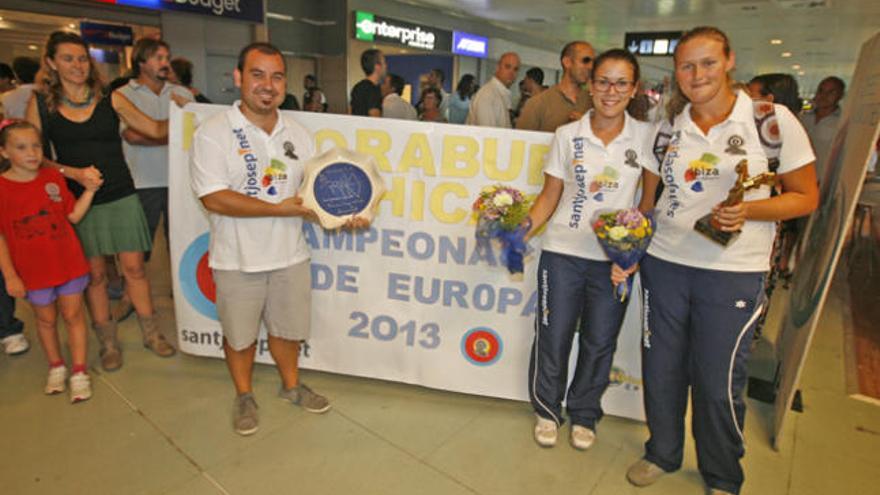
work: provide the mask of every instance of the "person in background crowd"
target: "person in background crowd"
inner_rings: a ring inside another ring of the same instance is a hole
[[[460,79],[456,87],[456,91],[450,96],[448,122],[456,124],[464,124],[466,121],[472,98],[479,88],[476,82],[475,76],[471,74],[465,74]]]
[[[5,162],[0,168],[7,168],[0,176],[0,272],[11,295],[28,300],[34,311],[39,339],[49,364],[49,370],[44,391],[47,395],[65,391],[68,373],[62,356],[57,327],[58,313],[65,322],[72,365],[70,380],[70,402],[75,403],[90,399],[92,392],[87,367],[87,325],[82,308],[84,291],[89,282],[89,266],[71,223],[78,223],[88,210],[98,186],[95,182],[75,200],[60,173],[52,167],[42,165],[42,144],[39,130],[30,122],[5,120],[0,125],[0,158]]]
[[[809,136],[816,154],[816,169],[819,182],[823,182],[828,173],[826,161],[831,150],[842,112],[839,103],[845,93],[845,84],[843,80],[834,76],[828,76],[819,83],[813,101],[813,107],[811,111],[802,114],[800,119]]]
[[[39,60],[31,57],[16,57],[13,61],[13,69],[17,78],[17,87],[7,92],[2,95],[2,106],[4,113],[4,117],[8,119],[24,119],[27,104],[32,95],[35,86],[34,82],[40,67]]]
[[[2,94],[15,89],[15,85],[16,77],[14,72],[12,68],[9,64],[4,63],[0,63],[0,94]]]
[[[330,402],[300,381],[298,362],[301,342],[310,336],[311,277],[309,248],[302,231],[303,218],[316,218],[296,194],[303,179],[305,162],[314,155],[314,140],[308,130],[291,117],[277,110],[286,92],[286,62],[280,51],[269,43],[257,42],[242,48],[233,77],[235,85],[240,89],[241,100],[203,122],[195,133],[191,166],[191,187],[208,213],[210,225],[209,263],[216,283],[216,308],[223,334],[223,350],[236,393],[233,415],[233,428],[239,435],[251,435],[259,429],[257,405],[253,395],[252,378],[257,339],[262,321],[268,330],[268,347],[282,382],[277,396],[312,413],[324,413],[331,408]],[[254,163],[262,170],[269,162],[281,162],[283,174],[272,175],[270,182],[254,189],[248,174],[249,164]],[[361,218],[352,218],[347,227],[367,227],[369,223]]]
[[[367,49],[361,55],[361,66],[366,76],[351,89],[350,112],[353,115],[377,117],[382,117],[382,95],[380,87],[386,76],[387,66],[384,54],[379,49]]]
[[[119,91],[107,95],[96,65],[89,55],[87,45],[78,35],[58,30],[49,36],[43,61],[50,81],[46,87],[38,88],[28,105],[27,119],[39,128],[57,155],[57,163],[50,163],[69,179],[75,180],[81,184],[68,183],[75,196],[83,193],[82,183],[88,185],[103,180],[103,185],[96,194],[91,209],[75,227],[89,262],[91,279],[87,291],[87,301],[93,325],[99,340],[102,367],[109,371],[122,367],[122,355],[117,339],[117,324],[111,317],[107,286],[105,255],[117,255],[121,263],[127,291],[137,314],[145,346],[162,355],[170,345],[160,331],[152,300],[149,280],[146,276],[143,253],[151,249],[151,237],[141,204],[136,194],[130,170],[125,160],[120,133],[121,123],[146,137],[157,140],[167,139],[168,121],[156,121],[143,113]],[[186,103],[174,94],[171,98],[180,105]]]
[[[757,75],[749,81],[747,88],[749,94],[753,100],[760,100],[783,105],[796,115],[800,114],[802,110],[802,101],[799,95],[799,90],[797,82],[795,78],[789,74],[777,73]]]
[[[197,103],[211,103],[211,100],[206,97],[197,89],[192,86],[193,76],[193,63],[184,57],[176,57],[171,60],[170,64],[172,70],[168,78],[169,82],[180,85],[190,91]]]
[[[318,82],[316,76],[312,74],[306,74],[303,79],[303,86],[304,90],[303,97],[303,108],[308,111],[316,111],[314,110],[309,110],[305,108],[306,104],[305,101],[307,96],[312,90],[316,89],[320,91],[320,102],[323,107],[322,111],[326,112],[327,104],[326,96],[323,93],[318,86]]]
[[[595,52],[592,46],[584,41],[574,41],[565,45],[560,54],[560,59],[564,75],[559,83],[529,100],[523,109],[517,121],[517,129],[553,132],[561,125],[580,119],[590,107],[590,96],[585,87],[590,78]]]
[[[287,93],[278,109],[285,110],[300,110],[300,106],[298,101],[295,95],[291,93]]]
[[[420,101],[418,105],[420,112],[418,118],[423,121],[445,123],[447,122],[443,115],[441,110],[443,97],[440,91],[434,87],[428,87],[422,92]]]
[[[450,102],[450,94],[446,92],[444,87],[445,81],[445,74],[443,70],[439,68],[433,68],[428,75],[428,80],[429,86],[436,88],[440,93],[442,101],[440,108],[440,112],[444,119],[448,120],[448,110]],[[421,98],[421,92],[420,94],[420,100]]]
[[[402,119],[407,120],[418,120],[418,115],[416,109],[401,97],[405,86],[405,82],[403,78],[396,74],[388,74],[382,84],[381,88],[383,97],[382,108],[382,116],[386,118]]]
[[[468,125],[488,126],[492,127],[511,128],[510,114],[512,107],[510,86],[515,82],[520,66],[520,58],[516,53],[508,52],[502,55],[497,64],[495,73],[492,79],[488,82],[474,95],[466,121]]]
[[[306,91],[304,98],[303,107],[304,111],[324,113],[327,111],[327,106],[326,99],[320,87],[313,87]]]
[[[728,75],[737,62],[726,35],[715,27],[697,27],[682,35],[672,58],[679,90],[688,101],[681,113],[674,117],[671,141],[661,165],[644,160],[643,189],[640,211],[654,213],[656,228],[648,253],[641,262],[643,317],[642,357],[645,410],[650,435],[643,457],[629,468],[626,477],[635,486],[646,486],[681,467],[685,438],[685,416],[690,395],[692,426],[699,470],[711,495],[738,494],[745,478],[740,461],[744,453],[744,436],[746,368],[755,324],[764,304],[764,277],[769,268],[775,222],[806,215],[816,208],[818,199],[813,156],[806,134],[793,114],[782,105],[774,105],[782,141],[776,178],[781,182],[782,192],[771,198],[769,185],[747,192],[744,201],[731,206],[719,206],[741,173],[738,164],[746,158],[749,177],[768,172],[768,160],[755,123],[754,104],[746,93],[732,91]],[[723,232],[740,232],[739,237],[725,247],[694,231],[695,221],[710,213]],[[662,177],[664,188],[655,208],[656,189]]]
[[[611,295],[613,266],[598,241],[592,227],[592,219],[599,210],[633,208],[641,177],[640,164],[651,160],[654,126],[633,119],[627,111],[637,93],[640,74],[637,58],[626,50],[616,49],[605,52],[596,59],[593,83],[593,108],[580,120],[557,128],[545,166],[543,188],[529,213],[531,225],[529,236],[535,235],[549,219],[543,241],[538,270],[538,310],[529,369],[528,388],[536,419],[533,436],[539,445],[550,448],[556,444],[559,427],[565,422],[562,412],[563,398],[571,421],[570,440],[575,449],[586,450],[595,442],[597,424],[603,415],[600,400],[607,387],[617,341],[627,305]],[[573,380],[566,395],[569,357],[575,334],[580,342]],[[598,186],[604,199],[583,201],[584,184],[597,184],[597,180],[607,184]],[[609,176],[608,169],[612,169],[614,179],[601,179]]]
[[[117,90],[146,115],[155,120],[168,120],[172,94],[178,95],[179,101],[194,101],[194,95],[184,87],[168,81],[173,71],[170,65],[171,54],[169,45],[164,41],[153,38],[141,38],[134,44],[131,54],[132,78],[128,83]],[[124,157],[130,168],[137,194],[143,208],[152,241],[154,245],[161,219],[164,218],[164,230],[167,248],[169,239],[168,200],[168,188],[169,182],[167,138],[159,140],[151,139],[125,126],[122,132]],[[129,298],[124,295],[113,311],[114,320],[121,321],[133,312],[133,307]],[[174,354],[174,347],[158,345],[152,350],[161,356],[166,357]],[[150,260],[151,250],[144,253],[144,263]]]

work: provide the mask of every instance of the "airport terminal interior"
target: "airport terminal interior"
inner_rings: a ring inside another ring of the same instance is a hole
[[[775,279],[760,334],[750,344],[741,495],[880,494],[880,180],[874,170],[880,143],[880,2],[873,0],[222,0],[0,0],[0,62],[12,65],[15,58],[42,57],[48,35],[58,29],[86,36],[90,54],[107,81],[130,74],[133,40],[162,37],[174,54],[192,61],[193,86],[216,105],[228,105],[239,98],[232,74],[240,48],[253,41],[270,41],[284,54],[288,90],[305,105],[303,79],[310,73],[319,82],[327,114],[347,114],[351,88],[362,79],[361,52],[374,47],[388,55],[388,69],[404,77],[406,102],[419,101],[432,67],[447,71],[439,88],[449,96],[465,73],[488,85],[505,52],[518,52],[521,66],[511,90],[514,107],[523,94],[518,84],[529,68],[540,68],[548,88],[564,80],[559,51],[570,40],[588,40],[598,52],[625,47],[639,58],[644,90],[654,105],[666,105],[675,68],[672,54],[681,33],[700,25],[718,26],[729,36],[737,61],[731,77],[745,84],[758,74],[785,73],[796,79],[805,113],[811,110],[818,85],[833,75],[848,86],[839,107],[851,110],[850,133],[866,132],[865,137],[838,140],[835,164],[848,170],[829,172],[835,183],[822,185],[822,201],[835,199],[834,217],[820,205],[789,267]],[[172,218],[169,235],[159,227],[146,269],[160,332],[179,352],[164,359],[145,349],[135,314],[118,323],[124,366],[114,372],[102,370],[98,338],[89,330],[88,363],[93,397],[72,405],[66,394],[44,395],[47,363],[38,339],[34,312],[26,301],[18,299],[15,310],[31,349],[17,355],[0,354],[0,494],[246,495],[259,494],[494,495],[543,494],[622,495],[681,495],[709,493],[698,465],[688,408],[683,467],[644,488],[627,481],[627,468],[643,455],[648,434],[642,409],[626,415],[607,414],[597,426],[595,443],[586,451],[569,444],[569,424],[560,427],[557,446],[543,449],[534,439],[535,412],[527,399],[528,346],[508,343],[493,356],[522,363],[521,386],[511,393],[492,393],[485,376],[497,358],[483,363],[457,334],[442,343],[449,348],[448,389],[422,377],[417,357],[386,352],[392,343],[405,351],[403,316],[399,336],[370,358],[382,339],[381,326],[357,363],[301,370],[300,379],[328,398],[333,409],[314,415],[279,398],[276,366],[258,361],[252,374],[261,427],[253,436],[232,431],[233,384],[216,342],[182,342],[181,335],[204,311],[179,312],[193,290],[206,292],[207,253],[186,286],[186,246],[204,225]],[[431,46],[417,47],[364,32],[359,20],[430,33]],[[473,284],[516,286],[499,265],[473,267]],[[386,201],[374,224],[398,227],[418,217],[418,207],[399,216]],[[322,314],[352,311],[350,294],[341,294],[338,303],[321,288]],[[622,333],[617,347],[639,351],[641,333]],[[612,386],[640,394],[641,378],[612,379]],[[338,239],[325,232],[311,247],[322,256]],[[442,277],[460,268],[436,263],[426,276]],[[440,208],[458,200],[468,209],[473,199],[449,196],[439,196]],[[350,330],[322,326],[312,317],[312,335]],[[473,225],[464,220],[457,226],[439,225],[444,234],[460,228],[472,235]],[[375,296],[392,316],[399,301],[385,301],[382,287]],[[381,269],[394,258],[378,257],[360,269]],[[494,315],[497,335],[512,339],[501,327],[508,316]],[[536,256],[526,257],[526,273],[535,277]],[[190,194],[189,185],[171,185],[171,194]],[[444,365],[431,360],[433,376],[444,376]],[[420,213],[428,219],[437,201],[430,200]],[[459,327],[470,312],[449,317]],[[521,327],[531,333],[536,314]],[[62,345],[68,341],[63,324],[59,324]],[[360,345],[360,340],[348,338],[341,345]],[[345,291],[343,274],[334,290]],[[537,139],[522,131],[516,139]],[[171,137],[169,147],[186,141]],[[405,369],[396,380],[394,366]]]

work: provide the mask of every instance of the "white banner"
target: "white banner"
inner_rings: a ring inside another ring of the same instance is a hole
[[[535,319],[537,251],[527,258],[524,281],[513,281],[499,261],[498,252],[477,248],[470,208],[481,188],[500,181],[537,195],[543,179],[542,168],[552,134],[312,113],[292,112],[292,116],[313,133],[318,153],[337,145],[375,156],[388,189],[371,229],[356,233],[331,233],[307,222],[304,231],[312,252],[312,337],[304,347],[300,365],[305,368],[416,384],[440,389],[519,400],[528,400],[526,380]],[[170,139],[170,229],[176,315],[180,349],[188,354],[222,357],[222,336],[213,302],[214,288],[207,262],[208,226],[204,211],[190,189],[189,160],[193,132],[204,119],[228,106],[191,104],[182,110],[172,105]],[[640,300],[632,299],[620,337],[610,386],[602,402],[607,414],[643,419],[639,342]],[[271,363],[264,331],[258,343],[257,361]]]

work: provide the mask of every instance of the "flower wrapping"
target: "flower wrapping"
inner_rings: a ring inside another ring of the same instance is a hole
[[[593,224],[593,229],[604,251],[611,261],[625,270],[630,268],[637,264],[645,254],[653,236],[655,224],[652,216],[643,214],[636,208],[629,208],[599,214]],[[615,297],[624,303],[631,289],[633,276],[629,276],[625,282],[617,285],[614,290]]]
[[[497,239],[501,245],[501,261],[512,275],[522,274],[524,270],[524,257],[528,252],[529,248],[524,238],[531,226],[528,220],[528,213],[533,201],[516,188],[499,184],[483,187],[473,206],[473,214],[476,221],[476,236],[478,243],[488,245],[492,239]]]

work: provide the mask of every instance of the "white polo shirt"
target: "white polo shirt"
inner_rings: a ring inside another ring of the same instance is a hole
[[[754,119],[754,106],[748,95],[740,91],[730,116],[723,122],[713,127],[706,136],[690,118],[690,104],[675,118],[673,133],[665,159],[659,170],[664,189],[655,211],[656,231],[648,252],[657,258],[676,263],[699,268],[737,272],[759,272],[769,270],[770,257],[775,231],[775,222],[747,220],[738,238],[725,247],[708,239],[693,229],[694,223],[726,198],[737,177],[735,166],[743,159],[748,159],[748,176],[754,176],[768,171],[768,160],[762,148]],[[815,160],[807,135],[795,116],[783,105],[774,105],[782,141],[778,174],[784,174],[809,164]],[[770,198],[770,186],[745,191],[745,201]],[[654,174],[659,173],[654,160],[647,169]]]
[[[200,125],[195,134],[191,168],[192,187],[198,198],[227,189],[271,203],[277,203],[295,195],[302,182],[305,161],[314,155],[313,139],[309,132],[289,116],[280,113],[275,128],[269,134],[249,121],[241,112],[237,100],[229,110],[213,116]],[[214,269],[259,272],[284,268],[308,260],[310,253],[302,233],[302,217],[261,217],[247,218],[227,216],[208,212],[211,229],[209,266]]]
[[[593,231],[592,224],[598,213],[633,207],[643,165],[653,161],[651,147],[655,131],[654,125],[638,121],[626,114],[624,127],[619,135],[606,146],[592,131],[590,123],[591,110],[581,119],[558,128],[543,172],[564,181],[564,186],[560,200],[543,237],[543,250],[595,260],[608,260]]]
[[[131,145],[123,139],[123,151],[137,189],[164,187],[168,187],[169,173],[168,146],[149,146]],[[134,104],[143,113],[156,120],[167,120],[169,116],[169,107],[172,103],[171,94],[175,93],[185,98],[189,101],[193,101],[193,96],[191,92],[182,86],[166,82],[158,95],[147,86],[139,83],[133,79],[117,90]]]
[[[495,76],[474,95],[466,121],[467,125],[489,126],[494,127],[511,128],[510,111],[512,106],[511,99],[511,91],[499,80]]]

